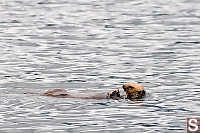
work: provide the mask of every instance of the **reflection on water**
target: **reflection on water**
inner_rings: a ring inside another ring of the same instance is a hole
[[[199,105],[200,93],[198,80],[200,76],[200,67],[199,63],[200,47],[200,30],[199,21],[200,15],[199,2],[194,0],[190,1],[186,0],[174,1],[133,1],[129,0],[121,1],[117,0],[105,1],[84,1],[80,0],[76,1],[52,0],[47,1],[37,0],[35,1],[9,0],[0,2],[0,14],[1,18],[0,23],[0,95],[0,133],[34,133],[38,132],[45,133],[54,132],[58,133],[71,132],[120,132],[132,133],[149,132],[153,133],[162,132],[172,133],[177,132],[185,132],[186,124],[186,118],[199,115]],[[148,97],[143,101],[133,102],[126,100],[114,101],[116,100],[93,100],[67,99],[22,94],[26,92],[42,93],[53,88],[64,88],[70,91],[83,92],[106,92],[116,88],[120,88],[123,84],[129,82],[137,82],[145,86],[148,92]]]

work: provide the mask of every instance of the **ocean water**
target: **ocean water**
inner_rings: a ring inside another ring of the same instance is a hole
[[[186,132],[186,117],[199,116],[200,112],[200,25],[200,2],[197,0],[166,0],[164,1],[152,0],[47,0],[0,0],[0,7],[0,124],[0,133],[79,133],[77,132],[86,133],[160,133],[181,133]],[[50,89],[59,88],[68,90],[69,92],[84,93],[108,92],[116,88],[121,88],[122,85],[130,82],[135,82],[143,85],[148,93],[146,98],[142,101],[116,100],[90,100],[63,98],[55,98],[36,95],[23,94],[29,92],[41,94]]]

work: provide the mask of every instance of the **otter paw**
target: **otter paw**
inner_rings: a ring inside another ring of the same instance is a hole
[[[120,97],[120,90],[118,89],[115,90],[111,92],[108,92],[107,94],[109,98],[115,99],[119,99]]]

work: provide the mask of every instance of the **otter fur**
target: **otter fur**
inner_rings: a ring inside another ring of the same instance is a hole
[[[107,93],[98,93],[90,95],[86,94],[74,94],[70,93],[63,89],[53,89],[48,91],[41,95],[46,96],[48,96],[60,98],[72,98],[89,99],[120,99],[124,98],[124,97],[120,95],[120,90],[118,89],[112,91]],[[140,99],[144,97],[146,93],[143,86],[135,83],[131,83],[127,84],[124,84],[122,87],[124,91],[126,94],[125,98],[128,99],[132,100],[136,99]]]

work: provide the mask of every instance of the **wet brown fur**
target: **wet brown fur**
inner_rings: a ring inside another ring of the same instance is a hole
[[[126,93],[127,97],[127,99],[140,99],[144,97],[146,92],[145,93],[144,86],[134,83],[131,83],[123,85],[123,88]]]
[[[115,91],[109,92],[104,94],[104,93],[95,94],[91,96],[86,94],[87,95],[76,95],[68,93],[66,90],[60,89],[53,89],[55,90],[50,90],[44,93],[43,96],[50,96],[60,98],[73,98],[90,99],[121,99],[120,93],[119,89],[113,90]],[[145,91],[143,86],[135,83],[131,83],[123,85],[123,88],[126,93],[126,97],[124,98],[130,99],[130,100],[143,98],[145,95]]]

